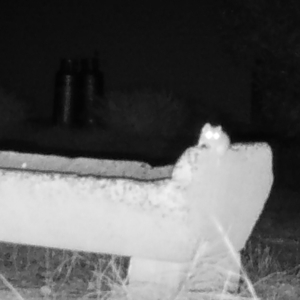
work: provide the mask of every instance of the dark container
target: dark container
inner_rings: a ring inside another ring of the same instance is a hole
[[[95,57],[91,59],[81,59],[81,70],[79,74],[79,100],[76,105],[76,122],[81,125],[86,126],[95,125],[94,109],[103,96],[104,92],[103,73],[99,69],[99,64],[98,57]]]
[[[60,68],[55,77],[55,92],[53,112],[53,120],[54,124],[61,126],[70,126],[74,125],[74,111],[76,101],[77,103],[78,89],[77,91],[78,83],[77,84],[78,76],[78,61],[70,59],[62,59],[60,64]]]

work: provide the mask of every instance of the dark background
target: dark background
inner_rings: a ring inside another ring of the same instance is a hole
[[[54,77],[61,59],[66,57],[75,58],[91,57],[96,49],[100,53],[101,68],[104,73],[106,91],[150,85],[156,87],[164,87],[187,96],[193,97],[195,101],[202,100],[223,111],[233,118],[243,122],[250,122],[250,71],[234,65],[223,51],[217,28],[221,26],[217,11],[218,1],[197,1],[193,4],[161,1],[158,6],[154,1],[137,1],[131,2],[90,0],[86,1],[75,0],[1,1],[0,9],[1,46],[0,51],[0,86],[5,86],[34,101],[42,117],[51,117],[54,93]]]

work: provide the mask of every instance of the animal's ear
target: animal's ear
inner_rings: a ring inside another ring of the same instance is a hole
[[[199,135],[197,144],[200,145],[204,135],[209,131],[210,125],[211,124],[207,123],[203,125]]]
[[[212,126],[211,125],[210,123],[208,123],[204,124],[204,126],[202,128],[201,132],[204,132],[210,130]]]

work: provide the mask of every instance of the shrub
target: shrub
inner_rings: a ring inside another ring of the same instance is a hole
[[[11,92],[7,92],[4,88],[0,87],[0,128],[6,128],[11,126],[13,127],[16,125],[27,121],[30,115],[30,110],[29,105],[25,103],[25,101],[18,97],[15,93]]]
[[[96,109],[96,118],[101,121],[110,129],[130,134],[135,134],[147,136],[153,135],[156,136],[173,137],[180,133],[184,128],[188,121],[189,115],[188,105],[182,100],[175,97],[171,93],[163,92],[161,93],[146,89],[136,91],[127,93],[119,92],[110,92],[102,101],[105,103]]]
[[[255,83],[260,94],[259,99],[261,106],[258,113],[261,117],[261,128],[283,136],[287,136],[292,138],[300,136],[300,107],[299,103],[300,91],[299,85],[300,75],[300,43],[299,24],[300,10],[299,1],[291,0],[281,0],[277,1],[263,0],[247,0],[243,1],[233,0],[221,0],[219,7],[218,5],[221,24],[219,27],[223,50],[230,54],[231,58],[236,62],[249,64],[259,61],[259,65],[253,66],[257,76]]]

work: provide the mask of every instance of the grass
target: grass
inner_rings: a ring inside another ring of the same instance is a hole
[[[67,251],[1,243],[0,248],[0,264],[1,272],[0,277],[1,287],[0,291],[14,295],[14,299],[88,299],[130,299],[126,281],[128,259],[115,256]],[[245,248],[242,252],[243,273],[239,294],[218,293],[207,291],[200,291],[193,293],[188,293],[183,289],[177,298],[178,300],[193,299],[234,299],[238,300],[249,299],[277,300],[286,299],[300,299],[300,259],[296,262],[292,262],[285,257],[284,252],[290,239],[290,235],[280,243],[274,238],[270,238],[266,231],[264,216],[257,225]],[[285,226],[286,234],[283,230],[280,236],[285,237],[290,229]],[[294,249],[295,254],[299,249],[300,244],[295,243]],[[223,234],[226,243],[230,249],[230,243]],[[199,253],[195,253],[195,262],[199,257]],[[191,273],[196,264],[191,264]],[[274,230],[271,226],[267,228],[270,232]]]
[[[1,278],[3,285],[15,294],[19,289],[38,290],[41,295],[53,296],[66,293],[80,297],[85,295],[90,297],[107,293],[112,282],[119,283],[126,281],[126,269],[121,267],[126,265],[126,258],[122,258],[108,255],[103,255],[91,253],[82,253],[37,247],[26,246],[1,243]]]
[[[32,299],[127,299],[128,290],[126,284],[126,259],[107,255],[84,253],[19,245],[11,245],[0,242],[0,300],[5,298],[26,300]],[[181,293],[176,299],[190,299],[261,299],[265,300],[300,299],[300,265],[299,244],[293,240],[299,236],[297,219],[294,223],[283,222],[284,217],[279,212],[275,214],[264,214],[261,218],[242,253],[242,262],[244,269],[240,290],[238,294],[234,295],[226,293],[202,292],[188,294]],[[71,133],[63,129],[53,128],[44,130],[25,128],[25,132],[16,129],[17,139],[25,136],[27,140],[40,143],[46,148],[52,146],[73,149],[83,152],[91,145],[94,150],[99,151],[105,146],[105,152],[121,152],[122,148],[135,149],[142,156],[149,154],[158,153],[161,158],[171,151],[165,140],[155,142],[148,138],[144,139],[140,136],[129,137],[117,132],[112,139],[112,134],[100,130],[92,133],[88,133],[80,131]],[[138,120],[131,118],[132,114],[128,114],[124,123],[139,129]],[[17,104],[15,110],[8,116],[15,116],[15,111],[20,111]],[[10,113],[10,108],[5,108],[8,102],[4,101],[3,107]],[[224,235],[223,236],[229,248],[230,244]],[[131,99],[140,99],[140,95],[137,95]],[[148,101],[147,95],[143,99],[144,103]],[[192,264],[190,272],[197,266]],[[31,138],[28,137],[27,132],[31,132]],[[170,130],[166,123],[166,132]],[[195,263],[197,258],[198,251],[195,256]],[[174,106],[175,112],[178,107]],[[24,118],[22,114],[19,118]],[[114,103],[112,99],[110,103]]]
[[[0,243],[0,299],[3,293],[13,295],[13,299],[81,299],[127,299],[128,289],[126,285],[126,262],[118,257],[91,253],[83,253],[10,244]],[[242,262],[244,269],[239,293],[234,295],[223,292],[218,294],[213,291],[198,291],[194,293],[181,293],[177,298],[178,300],[193,299],[234,299],[238,300],[247,299],[279,300],[284,299],[299,299],[300,293],[300,261],[299,250],[300,244],[297,239],[299,232],[294,220],[290,220],[291,215],[264,211],[242,253]],[[201,254],[201,247],[199,247],[190,270],[191,274]],[[226,240],[225,234],[220,231],[229,249],[231,249],[230,242]]]
[[[175,136],[185,128],[189,122],[190,116],[190,110],[186,102],[178,98],[170,92],[166,91],[156,91],[152,89],[142,89],[131,92],[111,92],[107,93],[100,103],[105,103],[99,108],[95,108],[96,119],[99,119],[110,128],[113,128],[125,134],[135,133],[137,135],[148,136],[152,135],[156,136],[161,135],[165,137],[171,137]]]

